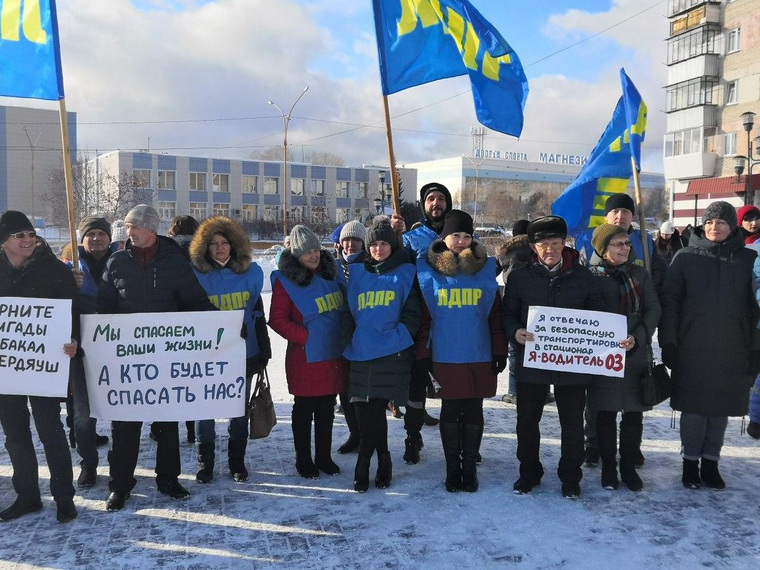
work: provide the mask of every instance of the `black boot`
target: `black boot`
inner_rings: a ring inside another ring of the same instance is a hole
[[[215,456],[215,444],[206,442],[198,444],[198,471],[196,475],[196,481],[201,484],[210,483],[213,479]]]
[[[405,463],[412,465],[420,463],[420,451],[422,447],[422,439],[420,434],[409,435],[405,440],[405,451],[403,457]]]
[[[719,472],[718,467],[718,462],[713,460],[707,459],[703,457],[701,460],[701,479],[708,488],[719,490],[725,489],[726,485]]]
[[[235,482],[243,482],[248,481],[249,473],[245,465],[245,455],[247,447],[247,439],[228,440],[228,464],[229,470]]]
[[[602,462],[601,483],[602,487],[607,490],[616,490],[619,486],[617,467],[617,427],[614,417],[612,423],[606,422],[608,412],[601,412],[597,418],[596,429],[596,434],[600,458]]]
[[[621,422],[620,433],[620,456],[621,454],[620,469],[621,478],[630,491],[641,491],[643,488],[643,483],[636,470],[637,463],[640,461],[642,456],[640,450],[641,440],[643,427],[640,423],[631,425],[626,423],[625,419]]]
[[[369,487],[369,471],[371,458],[362,456],[360,455],[357,460],[354,477],[354,489],[356,492],[363,493],[367,491]]]
[[[305,415],[301,417],[294,411],[291,424],[296,455],[296,470],[301,477],[308,479],[314,479],[319,477],[319,471],[315,465],[311,453],[311,419],[310,415]]]
[[[461,442],[460,433],[460,424],[451,422],[441,422],[439,426],[446,464],[446,476],[445,487],[448,492],[457,492],[462,490]]]
[[[420,451],[423,447],[423,443],[421,434],[421,430],[424,423],[424,410],[420,408],[415,408],[407,405],[404,419],[407,436],[405,443],[405,452],[403,458],[406,464],[417,464],[420,460]]]
[[[682,482],[684,486],[689,489],[699,489],[701,485],[698,460],[683,459],[683,467]]]
[[[390,452],[386,451],[377,451],[378,465],[375,480],[375,486],[379,489],[384,489],[389,487],[392,479],[392,464]]]
[[[359,421],[355,404],[351,402],[347,394],[341,392],[340,397],[340,401],[344,417],[349,430],[349,436],[345,443],[340,446],[337,450],[339,454],[345,454],[354,452],[359,449],[360,437],[360,432]]]
[[[351,453],[357,451],[359,447],[360,437],[358,433],[350,432],[348,439],[336,450],[340,454],[346,454]]]
[[[476,492],[479,487],[479,483],[477,475],[477,461],[479,453],[479,446],[482,438],[483,430],[483,425],[465,424],[462,427],[461,437],[462,445],[462,489],[466,492]]]
[[[315,464],[318,469],[328,475],[336,475],[340,473],[340,467],[331,459],[332,432],[334,419],[334,413],[332,405],[328,409],[318,410],[315,414]]]
[[[187,441],[190,443],[196,443],[195,425],[195,421],[186,421],[187,437]]]
[[[1,512],[0,513],[0,521],[9,521],[14,520],[26,514],[40,512],[43,507],[42,503],[39,497],[30,498],[18,496],[12,505]]]

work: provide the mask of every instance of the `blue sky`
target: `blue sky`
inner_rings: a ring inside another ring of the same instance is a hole
[[[103,2],[68,0],[57,5],[68,108],[78,113],[80,147],[89,151],[146,148],[150,136],[151,150],[183,155],[240,158],[282,142],[282,119],[266,101],[270,99],[287,109],[307,84],[310,89],[293,113],[288,140],[305,150],[337,153],[350,165],[387,163],[371,0],[110,0]],[[618,70],[624,66],[650,107],[650,122],[644,150],[644,169],[661,170],[665,68],[666,1],[618,0],[473,0],[473,4],[503,35],[522,59],[531,90],[525,112],[525,126],[521,140],[490,132],[485,147],[504,151],[588,154],[600,136],[620,95]],[[477,126],[467,78],[454,78],[407,90],[389,97],[399,164],[470,153],[470,127]],[[596,33],[600,34],[547,59],[542,59]]]

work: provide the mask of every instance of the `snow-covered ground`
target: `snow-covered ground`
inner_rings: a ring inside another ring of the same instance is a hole
[[[580,500],[562,499],[555,469],[559,455],[559,429],[555,405],[547,405],[542,426],[542,460],[547,471],[541,486],[525,497],[511,493],[517,471],[514,407],[494,398],[485,402],[486,429],[482,446],[483,464],[479,471],[480,489],[476,494],[450,494],[443,489],[444,462],[437,428],[425,427],[421,464],[410,466],[403,463],[403,420],[389,419],[389,437],[395,473],[390,489],[357,494],[351,490],[356,455],[333,455],[343,473],[308,481],[296,475],[290,426],[291,397],[287,393],[283,365],[286,342],[272,333],[274,355],[269,367],[279,422],[269,439],[250,442],[246,459],[252,475],[246,484],[234,484],[226,470],[226,422],[219,422],[215,480],[207,486],[195,483],[196,460],[193,446],[185,442],[181,425],[183,470],[181,481],[193,494],[187,501],[174,501],[157,493],[153,479],[155,447],[144,428],[137,474],[138,484],[123,512],[106,513],[107,470],[106,451],[102,448],[99,484],[76,495],[79,518],[63,526],[55,521],[55,506],[48,494],[48,472],[41,466],[44,511],[0,525],[0,567],[89,568],[459,568],[682,568],[713,567],[757,569],[760,565],[759,509],[760,444],[740,432],[741,418],[729,422],[721,469],[728,486],[725,491],[687,490],[681,485],[678,431],[671,428],[671,410],[664,404],[645,416],[643,492],[604,491],[599,483],[600,468],[585,468]],[[0,451],[0,507],[4,508],[15,499],[7,453]],[[337,415],[334,430],[334,449],[348,434],[342,415]],[[438,402],[430,402],[431,414],[438,415]],[[505,392],[506,375],[502,375],[499,393]],[[98,432],[109,433],[103,421]]]

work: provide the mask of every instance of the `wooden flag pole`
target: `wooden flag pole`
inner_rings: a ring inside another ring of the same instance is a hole
[[[73,177],[70,152],[70,147],[68,125],[65,98],[60,98],[59,103],[60,120],[62,141],[63,157],[64,175],[67,199],[68,220],[72,253],[71,261],[74,268],[78,268],[78,246],[76,238],[75,223],[75,210],[73,190]]]
[[[651,260],[650,251],[648,245],[648,234],[647,230],[640,186],[639,175],[636,163],[632,155],[631,160],[633,174],[635,195],[636,208],[639,213],[640,234],[642,242],[644,257],[644,265],[646,270],[651,274]]]
[[[386,129],[386,134],[389,157],[389,163],[391,174],[391,180],[392,194],[394,214],[400,215],[399,180],[395,159],[389,108],[387,95],[383,95],[383,100]]]

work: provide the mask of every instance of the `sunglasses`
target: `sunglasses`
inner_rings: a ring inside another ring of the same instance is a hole
[[[13,238],[21,240],[22,239],[26,237],[31,238],[35,238],[37,235],[36,231],[20,231],[22,232],[18,232],[10,234]]]
[[[609,243],[609,246],[620,248],[627,247],[631,247],[632,244],[631,241],[622,241],[624,242]]]

